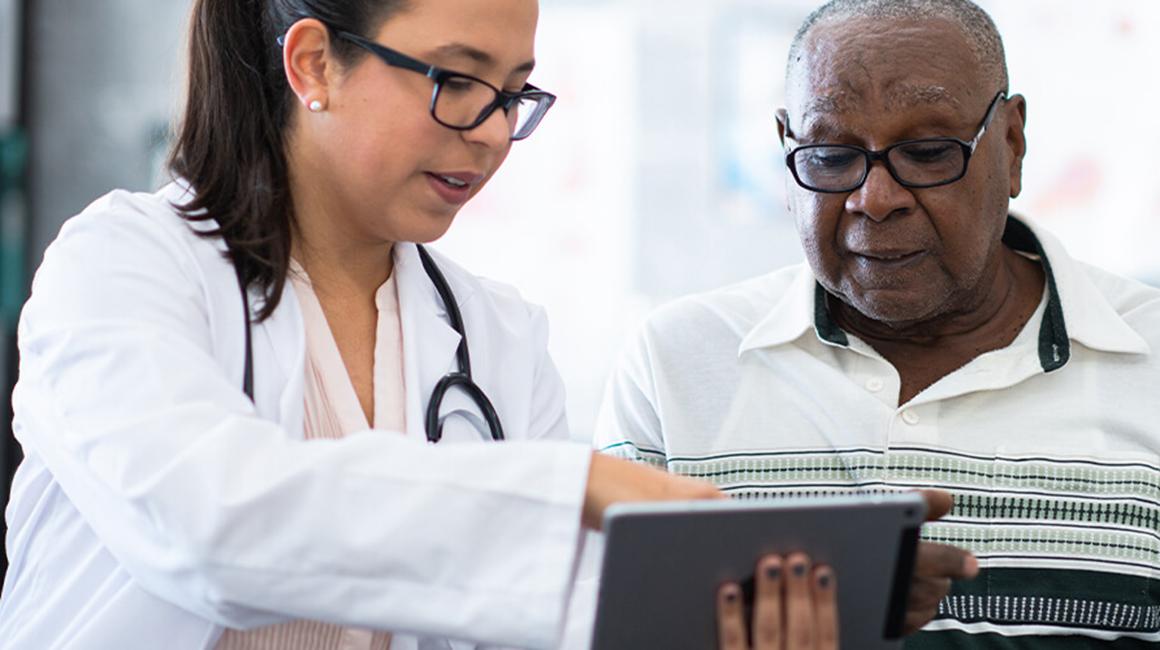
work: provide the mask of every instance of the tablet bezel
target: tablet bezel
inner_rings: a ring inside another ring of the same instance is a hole
[[[926,515],[926,503],[919,492],[889,494],[681,502],[620,503],[607,509],[603,526],[606,538],[592,649],[611,650],[650,647],[715,648],[716,624],[714,610],[716,588],[727,580],[740,582],[752,598],[752,575],[759,556],[804,551],[816,562],[833,566],[838,582],[840,634],[844,642],[866,650],[896,648],[904,619],[920,527]]]

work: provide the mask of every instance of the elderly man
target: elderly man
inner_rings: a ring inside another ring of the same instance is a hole
[[[1009,199],[1020,194],[1027,105],[1023,97],[1010,94],[1002,42],[990,17],[968,0],[834,0],[811,14],[794,41],[788,61],[786,107],[777,118],[791,176],[789,200],[808,263],[666,306],[652,316],[612,377],[596,440],[606,451],[710,480],[736,496],[840,493],[934,486],[953,492],[957,503],[949,517],[926,528],[926,539],[972,549],[983,567],[978,579],[957,583],[926,630],[909,642],[916,648],[1046,648],[1133,647],[1160,641],[1160,301],[1160,292],[1074,261],[1050,235],[1008,214]]]

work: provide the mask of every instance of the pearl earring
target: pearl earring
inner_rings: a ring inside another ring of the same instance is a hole
[[[323,111],[323,103],[319,100],[316,99],[311,101],[308,105],[309,111],[317,113]]]

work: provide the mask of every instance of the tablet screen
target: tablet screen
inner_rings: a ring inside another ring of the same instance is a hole
[[[604,524],[606,539],[593,641],[595,650],[623,650],[645,648],[716,648],[716,592],[725,581],[740,582],[751,604],[754,570],[759,559],[768,554],[807,553],[816,564],[829,564],[837,575],[840,634],[843,646],[869,650],[898,647],[920,528],[925,516],[925,503],[919,492],[873,496],[733,501],[671,502],[617,505],[609,509]]]

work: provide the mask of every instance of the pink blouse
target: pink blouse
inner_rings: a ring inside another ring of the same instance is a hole
[[[297,262],[291,261],[290,279],[301,307],[306,337],[305,401],[304,422],[306,439],[335,438],[370,428],[327,322],[326,317],[305,272]],[[405,432],[405,397],[402,338],[396,283],[394,273],[378,290],[375,297],[378,311],[373,372],[374,428],[392,432]],[[391,633],[352,628],[316,621],[300,620],[247,631],[225,630],[217,645],[219,650],[388,650],[391,640]]]

